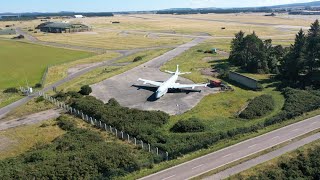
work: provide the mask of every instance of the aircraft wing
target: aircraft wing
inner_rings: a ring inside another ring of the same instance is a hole
[[[183,84],[175,83],[171,88],[177,89],[186,88],[190,88],[194,89],[196,87],[207,87],[208,84]]]
[[[162,84],[163,83],[159,82],[148,80],[143,79],[139,78],[138,81],[140,81],[145,82],[142,84],[148,84],[156,86],[158,86],[158,87],[162,85]]]

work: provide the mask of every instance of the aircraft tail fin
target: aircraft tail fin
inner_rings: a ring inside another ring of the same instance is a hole
[[[179,69],[179,65],[177,65],[177,68],[175,72],[166,70],[164,71],[170,74],[174,74],[181,75],[185,74],[189,74],[192,72],[180,72]]]

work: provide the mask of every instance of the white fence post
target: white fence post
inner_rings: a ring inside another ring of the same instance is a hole
[[[128,142],[130,142],[130,138],[129,134],[127,134],[127,138]]]
[[[166,160],[168,161],[169,156],[168,158],[169,155],[167,151],[166,153]]]
[[[159,154],[158,147],[156,147],[156,152],[158,156]]]
[[[151,152],[151,147],[149,143],[148,146],[148,151]]]
[[[143,141],[141,139],[141,144],[142,150],[144,146],[143,145]]]
[[[137,141],[135,137],[134,140],[134,144],[137,145]]]

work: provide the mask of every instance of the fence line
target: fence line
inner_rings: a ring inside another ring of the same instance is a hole
[[[85,114],[81,111],[71,107],[62,102],[61,102],[50,96],[40,91],[39,92],[39,96],[40,96],[56,105],[58,107],[66,111],[70,114],[80,118],[86,122],[94,126],[107,132],[112,134],[118,138],[124,141],[126,141],[133,144],[138,147],[151,153],[153,153],[157,155],[162,157],[162,160],[168,160],[169,156],[168,152],[164,152],[158,149],[160,148],[156,147],[155,147],[150,144],[146,143],[141,140],[137,139],[136,137],[132,136],[127,133],[123,131],[119,131],[119,130],[103,122]]]

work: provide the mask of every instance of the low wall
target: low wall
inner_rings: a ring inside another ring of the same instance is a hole
[[[229,72],[229,79],[237,82],[242,85],[252,89],[258,89],[259,85],[258,81],[254,79],[243,75],[235,72]]]

